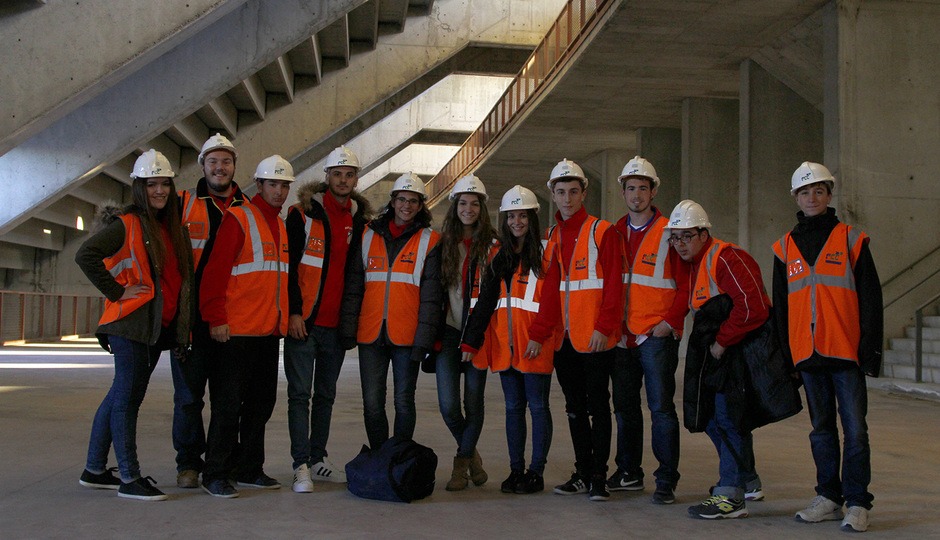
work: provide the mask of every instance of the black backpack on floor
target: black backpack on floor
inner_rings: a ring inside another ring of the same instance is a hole
[[[345,466],[347,477],[347,487],[351,493],[364,498],[397,502],[409,502],[427,497],[433,492],[438,459],[433,450],[408,439],[392,438],[373,451],[364,445],[360,454]]]

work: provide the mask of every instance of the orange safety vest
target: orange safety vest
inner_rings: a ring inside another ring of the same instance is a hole
[[[288,257],[287,234],[283,220],[278,219],[280,246],[276,240],[273,233],[268,226],[262,211],[254,205],[247,203],[241,206],[229,208],[228,212],[237,220],[244,233],[245,241],[234,262],[226,293],[226,312],[232,336],[266,336],[273,335],[286,336],[288,328]]]
[[[360,313],[357,337],[359,343],[367,344],[375,342],[379,336],[383,322],[386,326],[388,338],[395,346],[412,346],[417,328],[420,299],[420,283],[427,254],[438,242],[440,235],[429,228],[424,228],[412,235],[393,261],[389,263],[384,238],[368,227],[362,237],[362,254],[365,271],[365,289]],[[389,319],[389,304],[394,306],[394,316]]]
[[[669,247],[668,236],[664,232],[668,219],[661,214],[646,233],[634,258],[624,270],[623,277],[626,295],[626,325],[631,333],[638,336],[649,334],[653,327],[661,321],[672,305],[675,298],[677,288],[671,263],[669,261]],[[624,254],[628,253],[626,243],[624,239]]]
[[[319,298],[321,290],[321,283],[326,252],[326,231],[322,221],[308,218],[299,203],[292,206],[288,212],[298,212],[304,222],[305,240],[304,251],[298,266],[298,280],[303,300],[302,315],[304,320],[309,318]]]
[[[775,256],[786,265],[787,270],[789,343],[794,366],[811,357],[814,351],[825,357],[849,360],[858,363],[858,348],[861,335],[858,298],[855,285],[854,268],[862,248],[870,239],[865,233],[839,222],[830,234],[814,265],[808,265],[789,232],[773,245]]]
[[[723,250],[733,248],[742,249],[735,245],[712,238],[713,242],[709,250],[703,257],[696,273],[691,293],[690,305],[693,315],[711,298],[726,293],[718,285],[717,275],[718,267],[716,263],[720,254]],[[770,298],[763,292],[765,304],[770,305]]]
[[[480,293],[480,286],[482,274],[482,265],[477,264],[471,283],[470,297],[468,315],[469,316],[476,304]],[[476,369],[486,370],[490,364],[488,354],[488,348],[486,346],[473,357],[472,363]],[[491,262],[499,250],[499,242],[495,238],[488,254],[488,262]],[[489,336],[489,326],[486,335]]]
[[[506,282],[500,278],[501,295],[489,326],[484,348],[488,349],[490,368],[494,373],[514,368],[523,373],[551,374],[553,370],[553,351],[560,346],[563,337],[561,332],[556,331],[535,358],[523,358],[530,339],[529,328],[537,316],[544,280],[537,278],[531,269],[528,274],[521,274],[521,263],[512,280],[511,289],[507,289]],[[550,251],[545,251],[542,263],[543,267],[543,275],[547,273],[551,255]]]
[[[155,295],[155,288],[141,225],[139,218],[131,214],[124,214],[119,217],[124,222],[125,232],[125,241],[121,248],[113,255],[103,260],[106,268],[118,284],[126,288],[136,284],[140,284],[149,287],[149,292],[141,294],[137,297],[113,302],[106,299],[104,311],[99,321],[99,325],[111,323],[129,314],[153,299]]]
[[[560,239],[560,232],[557,226],[551,226],[547,236],[549,249],[553,251],[560,267],[561,277],[559,289],[564,327],[574,349],[583,353],[590,353],[589,345],[599,313],[603,298],[604,274],[599,259],[599,249],[604,233],[611,227],[611,223],[588,215],[579,232],[568,269],[564,268]],[[613,348],[622,336],[619,326],[608,338],[605,350]],[[575,317],[575,325],[571,324],[571,314]]]
[[[218,208],[218,204],[212,196],[201,198],[196,195],[196,188],[189,190],[181,191],[177,194],[183,200],[183,212],[181,218],[182,223],[187,229],[189,234],[193,252],[194,268],[199,268],[199,263],[210,236],[211,228],[207,205],[212,203],[224,214],[225,208]],[[232,200],[231,207],[241,205],[241,200],[236,198]]]

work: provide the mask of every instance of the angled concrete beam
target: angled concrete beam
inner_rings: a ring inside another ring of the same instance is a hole
[[[376,0],[370,0],[349,13],[349,34],[350,42],[364,45],[367,49],[374,49],[378,40],[378,16],[379,2]]]
[[[69,194],[81,200],[96,206],[103,201],[113,201],[119,204],[124,203],[124,192],[129,189],[125,187],[121,184],[105,175],[98,175],[81,184],[76,184],[70,189]]]
[[[382,0],[378,14],[379,22],[385,29],[387,33],[400,32],[404,29],[405,22],[408,12],[409,0]]]
[[[283,94],[287,97],[288,102],[293,102],[294,96],[294,73],[290,60],[286,54],[278,57],[275,61],[261,69],[257,75],[261,82],[263,87],[267,92]]]
[[[29,219],[12,230],[6,233],[2,237],[4,242],[25,246],[56,251],[61,251],[64,245],[65,236],[65,232],[63,228],[43,220],[35,219]]]
[[[344,68],[349,65],[350,50],[349,47],[349,36],[348,15],[344,15],[322,30],[318,34],[321,54],[324,59],[339,60]]]
[[[201,149],[202,145],[209,137],[208,128],[199,118],[197,115],[191,115],[174,124],[167,132],[171,139],[179,146],[187,146],[197,150]]]
[[[380,165],[412,144],[459,146],[463,144],[471,132],[467,131],[453,131],[429,129],[422,129],[398,144],[388,149],[365,166],[360,171],[360,176],[364,176]]]
[[[209,116],[212,120],[206,121],[207,126],[218,127],[224,130],[233,138],[236,136],[238,124],[238,111],[226,94],[222,94],[216,98],[211,100],[201,111],[205,116]]]
[[[266,92],[260,78],[257,74],[254,74],[241,81],[241,86],[246,93],[250,104],[255,113],[263,120],[266,112]]]
[[[81,217],[84,223],[83,230],[88,230],[95,213],[95,209],[93,205],[74,197],[66,196],[56,202],[38,213],[36,218],[73,230],[78,230],[77,223],[77,218]]]
[[[288,55],[291,61],[295,74],[314,77],[318,85],[321,80],[322,76],[322,71],[321,54],[319,45],[318,36],[315,34],[290,51]]]
[[[117,181],[128,186],[132,184],[132,180],[129,176],[133,169],[137,155],[131,154],[109,165],[102,170],[103,173]]]
[[[32,269],[35,258],[35,250],[26,246],[18,245],[0,241],[0,268],[19,270],[25,270]]]

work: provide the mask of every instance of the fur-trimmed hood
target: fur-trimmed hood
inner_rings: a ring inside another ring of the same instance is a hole
[[[128,207],[120,205],[111,199],[102,203],[96,207],[95,218],[91,232],[93,233],[102,229],[128,212]]]
[[[328,189],[328,185],[322,181],[312,181],[302,184],[297,191],[297,197],[303,211],[308,215],[314,212],[323,212],[323,197]],[[351,210],[352,216],[358,216],[367,221],[373,216],[373,210],[369,202],[358,191],[354,191],[351,195],[352,206]],[[314,202],[318,208],[316,208]]]

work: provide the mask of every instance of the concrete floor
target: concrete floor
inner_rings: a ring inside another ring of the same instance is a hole
[[[294,494],[289,487],[292,476],[286,420],[286,385],[282,373],[277,408],[268,426],[266,471],[286,485],[280,491],[241,490],[241,498],[230,500],[213,499],[201,491],[177,489],[171,440],[172,386],[166,356],[155,371],[139,420],[138,446],[142,470],[170,495],[169,501],[151,503],[120,499],[112,491],[83,489],[77,481],[84,464],[91,419],[113,376],[110,357],[97,349],[33,349],[4,347],[0,353],[0,538],[219,537],[283,537],[309,535],[318,538],[403,538],[474,537],[555,538],[655,537],[660,538],[742,538],[839,537],[838,523],[800,524],[792,516],[813,497],[814,473],[808,439],[809,421],[806,413],[755,432],[757,462],[767,500],[748,504],[750,518],[712,523],[688,518],[686,508],[702,499],[717,476],[717,457],[706,435],[682,432],[681,478],[675,506],[650,505],[654,459],[646,454],[647,491],[626,495],[618,492],[606,503],[590,502],[586,496],[564,497],[551,494],[550,487],[567,479],[574,461],[559,387],[552,388],[555,434],[545,475],[548,491],[531,496],[501,495],[498,486],[509,472],[504,430],[502,393],[496,376],[490,375],[487,393],[487,418],[479,446],[491,479],[485,486],[454,493],[443,491],[455,445],[438,414],[434,378],[423,373],[419,380],[417,441],[436,449],[440,460],[437,489],[431,497],[410,505],[362,500],[348,493],[343,485],[318,483],[314,494]],[[938,438],[940,403],[870,390],[869,424],[873,451],[873,479],[871,488],[876,497],[869,537],[878,538],[940,538],[940,456]],[[355,456],[364,440],[356,355],[348,354],[340,381],[329,448],[333,462],[341,465]]]

